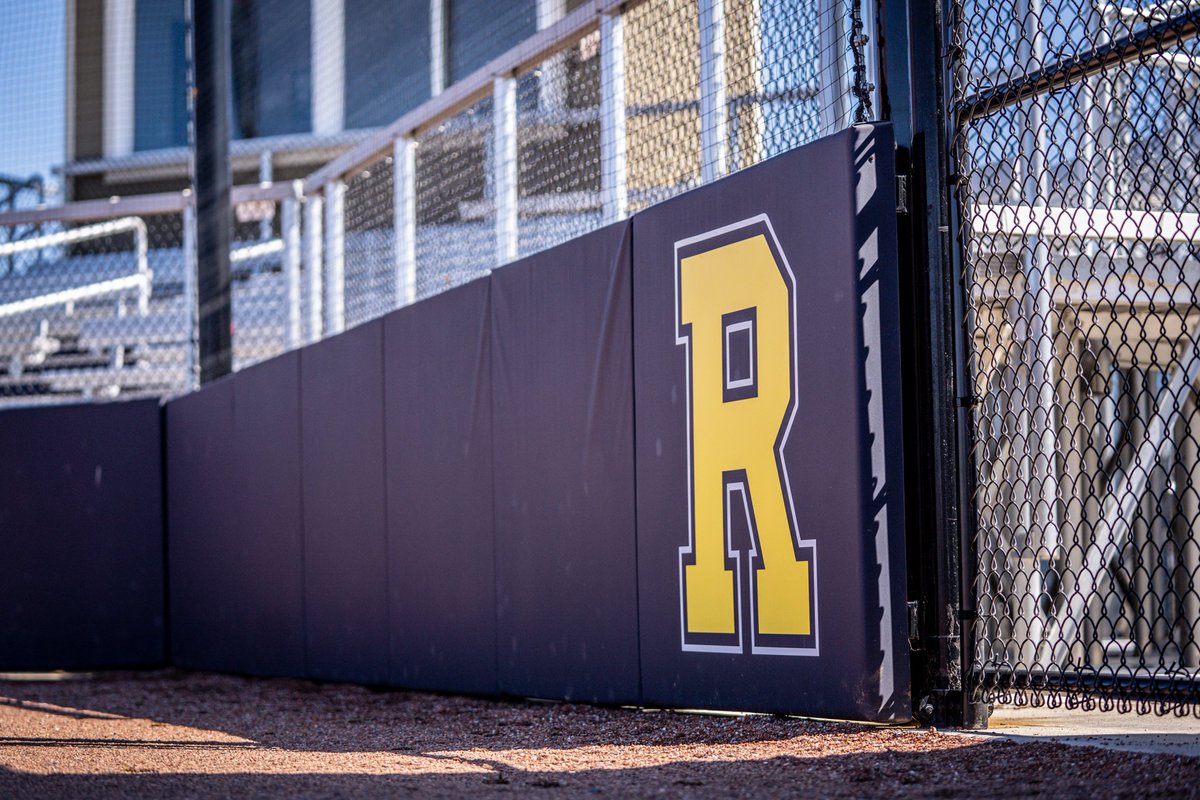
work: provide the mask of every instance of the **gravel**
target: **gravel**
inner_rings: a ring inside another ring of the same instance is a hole
[[[1200,797],[1200,759],[1109,751],[1051,743],[1020,744],[976,739],[910,727],[884,727],[762,716],[709,715],[438,695],[291,680],[250,678],[173,671],[112,674],[55,682],[0,682],[0,798],[253,797],[459,797],[531,795],[535,797],[884,797],[917,798],[1045,796],[1092,798]]]

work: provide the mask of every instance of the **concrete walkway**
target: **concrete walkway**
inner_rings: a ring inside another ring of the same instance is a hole
[[[1190,715],[1185,717],[1124,714],[1113,711],[1091,711],[1042,708],[997,706],[989,721],[989,728],[984,731],[963,731],[963,735],[987,738],[1005,738],[1020,742],[1051,741],[1074,745],[1083,745],[1121,751],[1155,753],[1194,757],[1200,757],[1200,719]]]

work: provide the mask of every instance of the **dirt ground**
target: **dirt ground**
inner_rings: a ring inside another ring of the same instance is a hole
[[[104,675],[56,682],[0,682],[0,798],[253,797],[497,797],[517,795],[552,798],[583,797],[974,797],[1200,797],[1200,759],[1109,751],[1051,743],[988,741],[912,728],[886,728],[761,716],[721,716],[444,696],[298,681],[168,671]]]

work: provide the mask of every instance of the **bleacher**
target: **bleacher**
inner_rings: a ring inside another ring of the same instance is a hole
[[[149,297],[144,310],[139,307],[139,288],[133,286],[107,291],[91,289],[137,273],[136,251],[72,254],[44,259],[18,274],[0,275],[0,405],[22,405],[65,402],[84,398],[166,396],[188,390],[192,386],[190,373],[194,360],[192,308],[184,273],[186,266],[183,250],[175,246],[147,250],[147,265],[151,277]],[[232,308],[236,367],[269,357],[284,350],[285,291],[279,247],[273,252],[235,260]],[[21,301],[44,303],[48,295],[70,295],[73,291],[82,298],[21,310]]]

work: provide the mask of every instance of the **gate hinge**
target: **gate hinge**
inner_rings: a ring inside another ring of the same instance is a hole
[[[896,210],[898,214],[907,214],[909,211],[909,200],[908,175],[897,175],[897,203]]]

